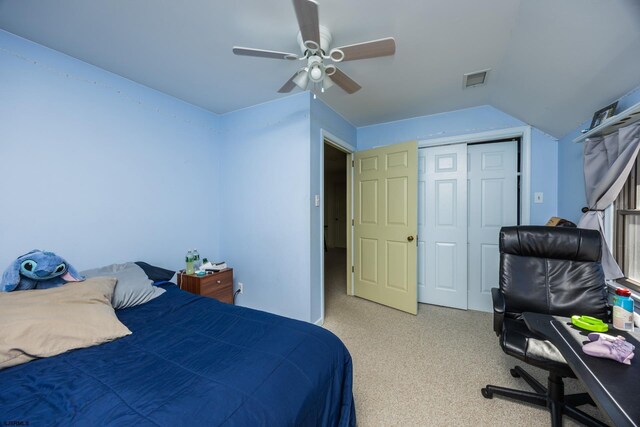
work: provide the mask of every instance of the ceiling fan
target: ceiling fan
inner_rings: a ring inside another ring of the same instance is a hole
[[[334,65],[325,63],[331,61],[335,63],[346,61],[393,55],[395,51],[395,41],[392,37],[328,49],[333,41],[329,28],[319,25],[318,4],[316,0],[292,0],[300,30],[297,36],[297,40],[301,50],[301,55],[290,53],[233,46],[233,53],[237,55],[278,59],[306,61],[306,65],[297,71],[277,92],[288,93],[297,86],[304,90],[311,84],[311,89],[314,95],[318,88],[322,92],[335,84],[350,94],[357,92],[362,87]]]

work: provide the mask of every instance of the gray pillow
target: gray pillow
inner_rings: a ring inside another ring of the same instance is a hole
[[[117,283],[112,298],[112,305],[114,309],[121,309],[131,307],[145,303],[159,296],[165,292],[164,289],[153,286],[151,281],[140,267],[131,262],[122,264],[114,264],[99,268],[82,271],[81,274],[88,278],[97,277],[116,277]]]

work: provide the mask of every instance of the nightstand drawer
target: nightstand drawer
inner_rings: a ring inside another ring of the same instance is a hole
[[[204,285],[222,286],[227,285],[233,285],[233,269],[227,269],[219,272],[204,276],[200,278],[201,284]]]
[[[233,275],[232,270],[227,270],[201,278],[200,289],[200,295],[210,297],[226,303],[233,303]]]
[[[227,269],[200,277],[195,275],[183,275],[178,279],[182,289],[189,292],[203,296],[213,298],[226,303],[233,304],[233,269]]]

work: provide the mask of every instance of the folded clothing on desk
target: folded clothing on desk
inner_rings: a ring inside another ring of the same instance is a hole
[[[635,346],[625,340],[625,338],[621,336],[614,337],[610,335],[593,332],[588,335],[590,342],[583,345],[583,352],[592,356],[612,359],[624,364],[630,365],[634,354]]]

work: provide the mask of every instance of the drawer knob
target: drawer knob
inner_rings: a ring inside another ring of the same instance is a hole
[[[216,282],[217,284],[221,284],[221,280],[217,280]]]

